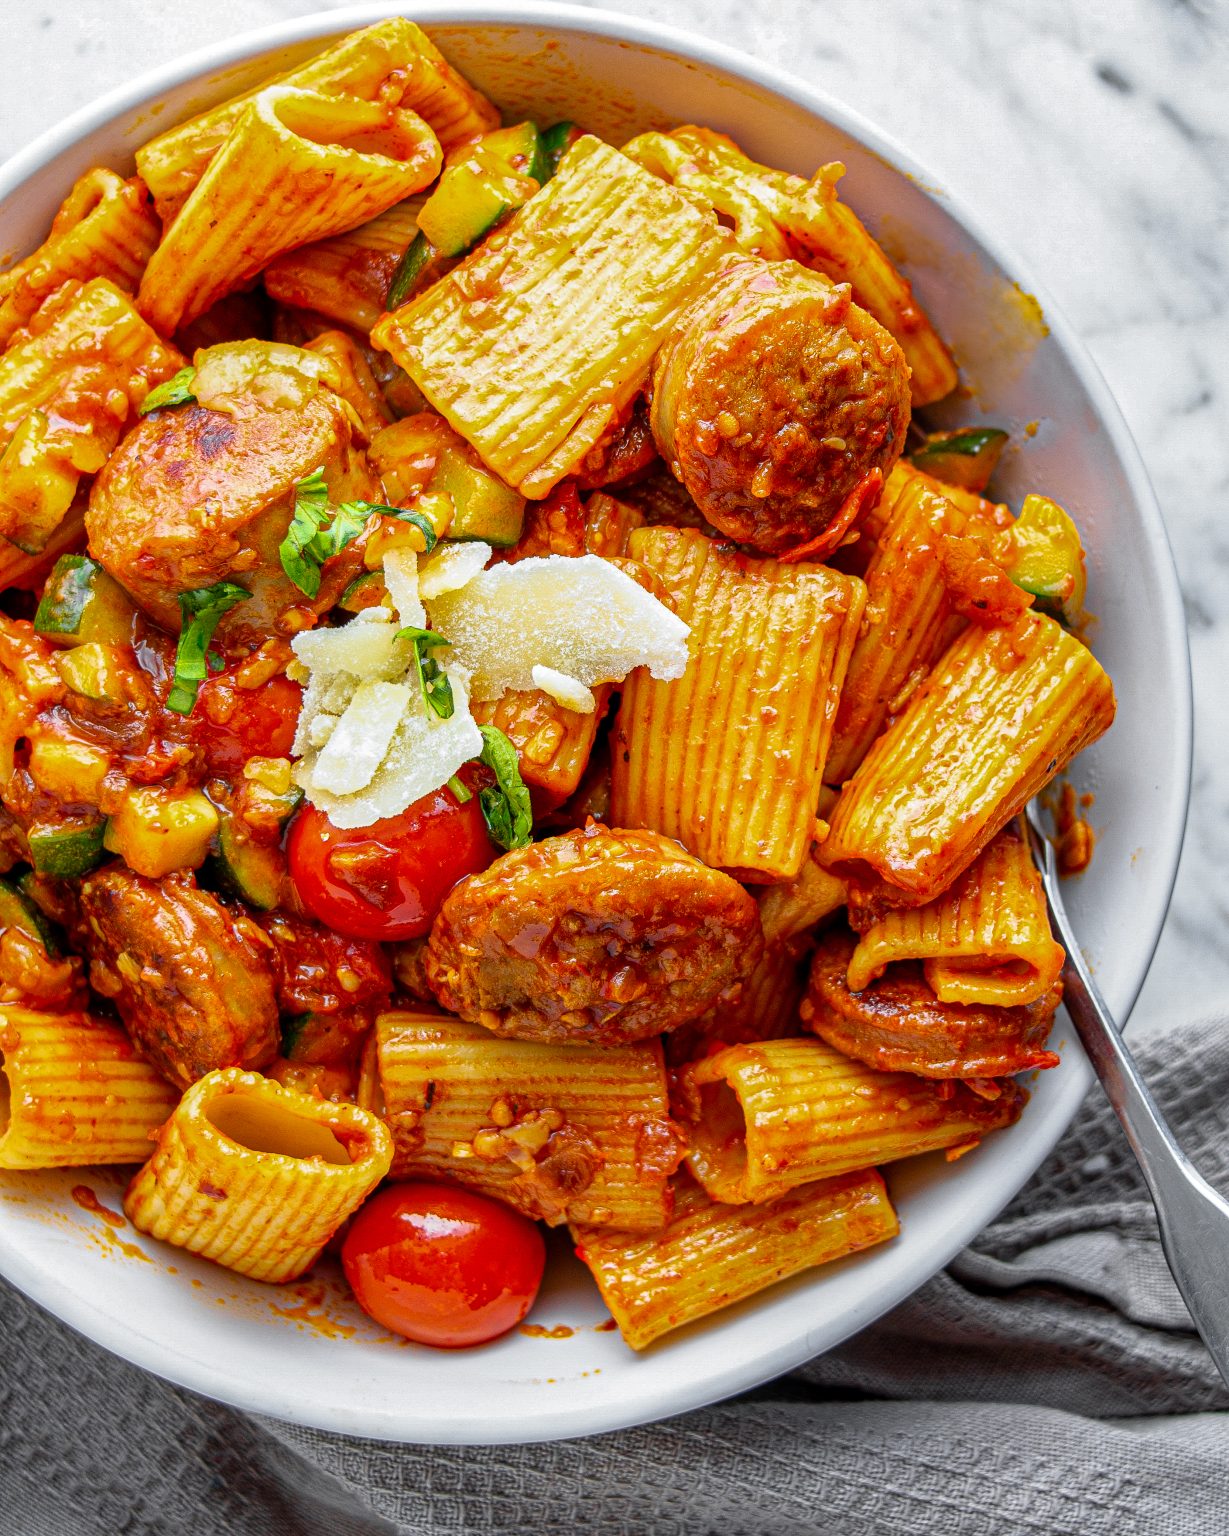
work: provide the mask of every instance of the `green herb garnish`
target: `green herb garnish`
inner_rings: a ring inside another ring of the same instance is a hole
[[[479,802],[491,837],[501,848],[511,849],[527,845],[532,838],[532,810],[529,793],[521,777],[517,752],[508,737],[497,728],[489,725],[478,725],[484,744],[479,760],[496,774],[496,785],[479,789]]]
[[[196,369],[190,365],[179,371],[172,377],[150,391],[139,408],[138,415],[143,416],[157,409],[174,407],[194,402],[196,398],[191,387],[195,379]]]
[[[463,805],[472,799],[472,793],[466,785],[454,774],[448,779],[446,787],[450,790],[459,805]]]
[[[442,719],[451,718],[454,712],[454,701],[450,681],[435,658],[429,654],[433,648],[450,645],[449,641],[435,632],[410,626],[399,630],[396,638],[412,639],[414,663],[424,700],[429,709]]]
[[[328,491],[321,467],[295,485],[295,505],[288,531],[279,548],[282,567],[289,579],[311,599],[319,592],[322,567],[328,559],[342,551],[362,533],[368,519],[376,513],[411,523],[424,534],[425,553],[430,553],[437,541],[434,528],[422,514],[386,505],[359,500],[342,503],[330,512]]]
[[[208,656],[208,649],[219,620],[229,610],[251,596],[246,589],[232,582],[223,581],[209,587],[190,590],[179,595],[181,626],[172,685],[166,703],[168,709],[186,715],[192,712],[200,686],[212,664]]]

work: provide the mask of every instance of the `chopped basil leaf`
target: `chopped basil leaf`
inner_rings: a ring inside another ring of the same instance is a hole
[[[191,387],[195,379],[196,369],[190,365],[179,371],[172,377],[150,391],[139,408],[138,415],[143,416],[157,409],[179,406],[194,402],[196,398]]]
[[[341,503],[330,514],[327,488],[321,468],[297,483],[293,516],[279,550],[282,567],[289,579],[311,599],[319,593],[322,568],[327,560],[342,551],[363,532],[368,519],[374,514],[387,515],[413,524],[424,534],[425,553],[430,553],[437,540],[431,523],[421,514],[390,506],[358,500]]]
[[[450,681],[437,662],[429,653],[432,648],[449,645],[450,641],[434,632],[410,626],[398,631],[397,638],[412,639],[414,663],[425,703],[441,720],[451,718],[455,707]]]
[[[223,581],[209,587],[190,590],[179,595],[181,626],[172,685],[166,703],[169,709],[185,715],[190,714],[195,703],[200,685],[205,679],[208,669],[207,652],[218,622],[225,613],[251,595],[246,589],[232,582]]]
[[[532,811],[529,793],[521,778],[517,752],[508,737],[497,728],[489,725],[478,725],[484,744],[479,761],[493,770],[496,776],[496,785],[479,789],[480,805],[492,839],[503,848],[511,849],[527,845],[532,838]]]
[[[472,791],[454,774],[447,780],[447,786],[460,806],[472,800]]]

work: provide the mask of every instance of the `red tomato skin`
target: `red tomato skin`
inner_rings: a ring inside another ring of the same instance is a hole
[[[211,774],[232,781],[251,757],[289,757],[294,737],[303,694],[300,686],[280,674],[255,688],[237,688],[230,672],[211,675],[201,685],[193,712],[198,741]]]
[[[476,793],[463,805],[444,787],[410,806],[406,811],[363,828],[344,831],[333,826],[321,811],[304,804],[292,823],[288,843],[289,869],[297,894],[308,912],[333,930],[356,938],[399,941],[426,935],[448,893],[462,877],[485,869],[501,851],[490,840]]]
[[[525,1318],[538,1294],[545,1261],[545,1245],[538,1225],[498,1202],[460,1187],[424,1182],[389,1185],[361,1206],[343,1242],[341,1256],[344,1273],[362,1309],[383,1326],[409,1339],[439,1348],[460,1348],[488,1342],[511,1330]]]

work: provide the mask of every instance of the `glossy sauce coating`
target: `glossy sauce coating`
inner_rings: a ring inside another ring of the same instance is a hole
[[[674,840],[646,831],[615,831],[592,822],[585,827],[506,854],[485,872],[462,882],[447,898],[432,931],[427,957],[427,979],[444,1007],[497,1032],[534,1040],[619,1044],[650,1037],[695,1018],[742,978],[762,945],[757,904],[733,879],[691,857]]]

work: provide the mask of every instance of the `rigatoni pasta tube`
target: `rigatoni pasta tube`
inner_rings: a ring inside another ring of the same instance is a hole
[[[105,277],[64,283],[14,336],[0,360],[0,533],[28,552],[40,551],[70,510],[82,476],[96,473],[109,457],[149,391],[184,366],[182,354],[161,339],[134,308],[130,298]]]
[[[568,1219],[639,1232],[661,1228],[669,1215],[669,1179],[682,1155],[681,1137],[669,1116],[665,1071],[659,1041],[611,1048],[556,1046],[497,1037],[481,1027],[429,1009],[383,1013],[377,1021],[377,1050],[385,1113],[396,1145],[395,1175],[444,1174],[554,1226]]]
[[[131,1182],[123,1204],[136,1228],[259,1281],[278,1282],[294,1279],[312,1266],[333,1234],[388,1172],[392,1158],[392,1140],[381,1120],[352,1104],[327,1102],[235,1067],[212,1072],[191,1086],[161,1131],[153,1155]]]
[[[688,1178],[679,1178],[673,1217],[663,1232],[644,1236],[573,1224],[572,1233],[579,1257],[589,1268],[626,1344],[640,1351],[660,1336],[744,1299],[792,1275],[867,1248],[896,1236],[900,1227],[881,1176],[873,1168],[799,1187],[764,1205],[716,1204]]]
[[[1052,936],[1042,885],[1029,850],[1015,826],[1007,826],[941,897],[921,908],[892,910],[862,934],[848,968],[848,986],[857,993],[897,961],[922,960],[926,980],[941,1003],[990,1004],[1006,1007],[1028,1004],[1048,992],[1061,973],[1066,954]]]
[[[0,276],[0,348],[7,346],[16,330],[25,324],[45,300],[66,282],[105,277],[125,292],[134,292],[161,235],[161,224],[150,204],[148,192],[136,178],[126,181],[110,169],[95,168],[80,176],[56,214],[47,239],[32,254]]]
[[[876,741],[838,799],[820,857],[827,868],[870,891],[886,906],[921,906],[935,899],[968,867],[992,838],[1075,756],[1109,728],[1116,710],[1112,683],[1088,648],[1048,617],[1029,612],[1013,626],[986,630],[973,626],[956,638],[891,727]]]
[[[640,670],[627,679],[613,736],[611,810],[615,825],[650,828],[675,838],[709,864],[753,881],[789,880],[798,875],[815,833],[816,809],[840,691],[863,614],[865,588],[859,580],[816,565],[744,557],[694,531],[661,527],[636,530],[629,536],[629,552],[660,578],[680,617],[691,626],[687,672],[677,682],[660,683]]]
[[[376,325],[372,344],[392,354],[435,407],[503,480],[529,497],[540,498],[579,464],[645,385],[653,357],[694,287],[715,268],[728,246],[713,217],[599,140],[585,135],[568,151],[554,177],[459,267]]]
[[[986,1133],[1016,1120],[1025,1096],[1011,1080],[997,1097],[989,1100],[960,1083],[938,1083],[907,1074],[876,1071],[815,1039],[786,1039],[731,1047],[684,1068],[680,1090],[689,1111],[689,1168],[712,1198],[731,1203],[769,1201],[797,1184],[944,1148],[968,1149]]]
[[[259,93],[246,109],[166,233],[146,269],[138,296],[139,308],[155,327],[168,335],[191,321],[222,297],[253,279],[276,255],[359,225],[425,186],[440,170],[440,145],[428,126],[412,112],[277,85]]]
[[[382,316],[391,280],[403,255],[417,232],[417,215],[426,197],[416,196],[400,202],[354,230],[303,246],[274,260],[261,276],[266,292],[278,302],[314,312],[366,335]]]
[[[153,195],[162,222],[169,226],[247,107],[261,90],[276,84],[393,108],[404,107],[425,119],[445,149],[499,126],[498,109],[454,70],[417,25],[398,16],[350,34],[297,67],[180,124],[145,144],[136,153],[137,169]]]
[[[916,407],[941,399],[955,387],[958,377],[954,361],[915,298],[911,287],[856,215],[838,196],[836,184],[846,171],[838,161],[824,166],[809,180],[752,162],[727,136],[702,127],[686,126],[665,133],[646,132],[625,146],[625,154],[698,199],[703,199],[732,222],[739,246],[770,261],[792,258],[852,287],[854,301],[883,325],[900,344],[910,368],[912,403]]]
[[[837,929],[821,938],[812,962],[807,993],[798,1010],[802,1027],[845,1054],[881,1072],[907,1072],[928,1078],[977,1080],[978,1093],[996,1095],[1000,1086],[987,1080],[1059,1065],[1058,1055],[1046,1049],[1062,989],[1058,982],[1032,1003],[1005,1007],[992,1004],[940,1002],[929,987],[918,962],[900,962],[860,991],[851,991],[846,977],[856,940],[851,933]]]
[[[149,1156],[151,1138],[177,1104],[179,1094],[139,1055],[122,1027],[84,1013],[48,1013],[8,1005],[0,1009],[0,1169],[23,1169],[142,1162]]]
[[[953,615],[942,573],[939,544],[944,535],[964,535],[967,518],[919,476],[899,475],[892,471],[878,512],[887,507],[886,519],[864,576],[868,593],[865,624],[855,646],[840,700],[824,779],[837,786],[850,777],[881,730],[898,697],[928,669],[964,623]]]

